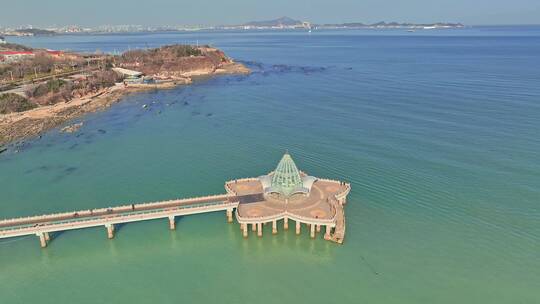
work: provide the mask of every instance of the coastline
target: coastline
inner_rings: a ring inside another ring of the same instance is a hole
[[[7,114],[0,114],[0,148],[19,141],[38,136],[43,133],[74,119],[79,118],[87,114],[103,110],[118,102],[126,95],[150,90],[161,89],[171,89],[181,85],[188,85],[192,83],[194,77],[211,77],[220,75],[249,74],[250,70],[242,64],[232,61],[232,62],[224,64],[212,70],[203,69],[193,71],[167,81],[155,84],[130,84],[126,86],[119,84],[99,91],[81,98],[73,99],[67,102],[35,108],[27,111]]]

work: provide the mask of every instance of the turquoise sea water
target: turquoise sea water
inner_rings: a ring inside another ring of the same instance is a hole
[[[36,236],[0,241],[0,303],[376,303],[540,303],[540,255],[540,27],[487,27],[409,33],[402,31],[345,31],[230,33],[167,33],[124,35],[100,35],[21,38],[16,41],[44,48],[111,52],[170,43],[211,43],[252,68],[251,76],[231,76],[199,81],[192,86],[128,96],[107,111],[84,116],[84,125],[79,134],[62,134],[54,129],[38,139],[14,146],[0,156],[0,218],[225,192],[222,183],[232,178],[258,176],[272,169],[287,148],[300,168],[316,176],[342,179],[353,183],[347,210],[347,234],[343,247],[318,239],[312,242],[306,232],[297,238],[292,231],[256,238],[243,239],[237,224],[227,224],[223,213],[183,217],[174,231],[169,231],[166,219],[122,225],[113,241],[107,239],[105,227],[58,233],[47,249],[41,250]]]

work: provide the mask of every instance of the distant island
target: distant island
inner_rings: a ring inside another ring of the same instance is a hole
[[[254,29],[298,29],[302,28],[307,29],[361,29],[365,28],[374,29],[399,28],[410,29],[425,29],[448,28],[457,28],[464,27],[464,25],[460,23],[447,23],[443,22],[422,24],[410,23],[386,22],[383,21],[371,24],[367,24],[359,22],[351,23],[327,24],[322,24],[312,23],[308,21],[302,21],[293,19],[289,17],[282,17],[273,20],[257,21],[248,22],[240,25],[226,26],[220,27],[224,29],[247,29],[245,30]]]
[[[303,22],[298,20],[293,19],[289,17],[283,17],[271,20],[257,21],[252,21],[238,26],[247,27],[274,27],[299,26],[303,25]]]
[[[364,28],[381,29],[389,28],[420,29],[426,29],[449,28],[461,28],[465,26],[460,23],[446,23],[442,22],[434,23],[420,24],[410,23],[386,22],[382,21],[377,23],[370,24],[356,23],[327,24],[317,25],[318,28],[335,29],[341,28],[360,29]]]
[[[23,29],[11,29],[5,30],[0,32],[3,36],[33,36],[52,35],[56,35],[57,33],[56,31],[52,30],[37,29],[31,28],[25,28]]]
[[[99,26],[91,28],[86,28],[75,25],[60,27],[54,27],[42,29],[22,29],[0,28],[0,36],[26,36],[47,35],[81,33],[124,33],[147,32],[181,31],[214,30],[292,30],[305,29],[309,30],[318,29],[404,29],[411,30],[460,28],[465,26],[460,23],[441,22],[431,23],[410,23],[388,22],[383,21],[371,24],[359,22],[340,23],[330,24],[299,20],[288,17],[281,17],[272,20],[252,21],[241,24],[233,25],[204,26],[202,25],[180,25],[158,26],[126,25],[121,25]]]
[[[232,60],[220,50],[209,46],[171,45],[153,49],[139,49],[127,51],[120,55],[102,54],[85,54],[32,48],[14,44],[5,43],[0,45],[0,151],[3,151],[2,145],[21,139],[38,135],[67,121],[90,112],[106,108],[128,93],[151,89],[172,88],[178,85],[191,84],[193,76],[210,76],[220,74],[245,74],[251,72],[245,66]],[[65,127],[64,132],[76,132],[80,124]]]

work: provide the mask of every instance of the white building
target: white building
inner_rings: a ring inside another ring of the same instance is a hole
[[[28,51],[0,51],[0,62],[6,62],[6,63],[19,61],[25,59],[30,58],[35,56],[34,52]]]

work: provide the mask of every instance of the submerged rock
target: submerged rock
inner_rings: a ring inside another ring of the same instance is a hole
[[[80,123],[73,124],[65,127],[61,129],[61,132],[66,133],[72,133],[76,132],[82,127],[83,123],[84,122],[80,122]]]

